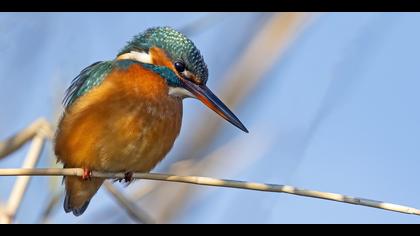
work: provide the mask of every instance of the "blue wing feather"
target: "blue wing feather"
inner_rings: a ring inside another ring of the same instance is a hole
[[[105,78],[107,74],[111,71],[112,67],[112,61],[100,61],[96,62],[82,70],[79,75],[75,78],[73,80],[66,92],[63,102],[66,108],[68,107],[75,101],[80,97],[101,83]]]
[[[113,69],[120,69],[124,70],[135,64],[141,65],[141,66],[158,74],[162,77],[166,79],[167,83],[172,86],[179,86],[180,81],[176,74],[172,70],[167,67],[162,66],[158,66],[151,64],[147,64],[132,60],[128,60],[106,61],[101,61],[94,63],[82,70],[78,76],[73,80],[70,86],[67,90],[63,102],[66,108],[67,108],[79,98],[88,92],[92,89],[100,84]]]

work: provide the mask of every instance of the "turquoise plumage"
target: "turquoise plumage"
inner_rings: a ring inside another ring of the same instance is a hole
[[[191,40],[181,33],[169,27],[154,27],[156,28],[151,28],[136,36],[120,51],[119,55],[133,51],[139,51],[148,52],[151,47],[157,47],[162,49],[166,52],[168,57],[173,61],[182,61],[186,64],[186,69],[196,75],[197,79],[199,79],[201,83],[206,84],[208,77],[208,69],[200,52]]]
[[[66,92],[63,103],[68,107],[79,98],[101,83],[112,70],[119,69],[128,69],[131,65],[135,64],[139,64],[143,67],[152,71],[158,74],[162,77],[166,79],[168,85],[173,86],[179,86],[180,80],[173,71],[166,67],[162,66],[158,66],[151,64],[142,63],[137,61],[131,60],[117,60],[115,61],[102,61],[94,63],[83,70],[81,72],[72,82],[72,83]]]
[[[111,71],[112,67],[112,61],[99,61],[89,66],[82,70],[78,76],[74,79],[69,87],[66,91],[63,102],[66,108],[70,106],[76,99],[82,96],[92,89],[100,84],[105,78],[107,74]]]

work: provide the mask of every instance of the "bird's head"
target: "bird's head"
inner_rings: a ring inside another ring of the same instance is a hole
[[[169,95],[183,98],[190,97],[198,99],[215,112],[234,125],[245,132],[249,132],[238,118],[234,115],[224,103],[214,95],[206,85],[208,78],[208,71],[207,66],[200,52],[191,40],[181,33],[169,27],[157,27],[151,28],[136,36],[128,43],[118,55],[117,59],[129,59],[138,61],[142,63],[147,67],[148,65],[153,66],[154,71],[159,72],[162,77],[166,80],[169,87]]]

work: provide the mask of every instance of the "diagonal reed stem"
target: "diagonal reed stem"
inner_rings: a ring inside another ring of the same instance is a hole
[[[129,199],[122,193],[111,183],[105,180],[104,185],[105,187],[108,191],[120,205],[124,207],[129,215],[135,220],[139,223],[152,224],[156,223],[155,222],[149,214],[148,214],[142,209],[136,205],[133,201]]]
[[[44,133],[45,137],[52,138],[52,129],[48,121],[44,118],[39,118],[27,127],[18,133],[11,137],[5,140],[0,142],[0,160],[17,150],[34,137],[37,133]]]
[[[31,177],[29,176],[21,176],[17,178],[17,179],[11,193],[5,210],[8,217],[5,223],[11,223],[14,219],[23,199],[24,195],[26,191]],[[24,168],[34,168],[39,160],[44,144],[45,140],[44,134],[38,133],[34,137],[30,148],[24,162],[22,166]]]

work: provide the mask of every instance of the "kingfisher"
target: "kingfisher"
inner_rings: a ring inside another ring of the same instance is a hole
[[[131,182],[133,172],[149,172],[165,157],[172,147],[181,130],[183,107],[182,102],[184,98],[193,98],[197,99],[230,123],[247,133],[247,129],[225,104],[206,86],[208,78],[208,68],[200,52],[191,40],[181,33],[169,27],[152,27],[135,36],[116,56],[113,60],[96,62],[82,70],[66,91],[63,102],[65,108],[58,125],[54,141],[54,147],[57,160],[63,163],[63,168],[84,168],[83,177],[67,177],[63,179],[66,193],[64,204],[64,211],[79,216],[85,212],[92,198],[106,179],[91,177],[91,171],[116,172],[125,172],[125,181]]]

